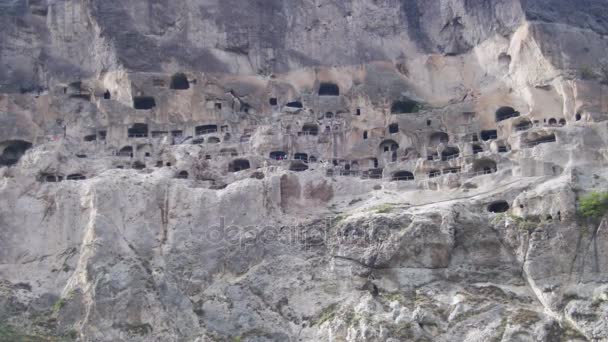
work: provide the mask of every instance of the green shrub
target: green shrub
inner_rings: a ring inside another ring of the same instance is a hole
[[[521,231],[528,232],[533,232],[540,223],[538,219],[532,218],[524,218],[517,216],[504,213],[500,213],[493,219],[492,224],[495,225],[502,224],[507,218],[513,221]]]
[[[585,66],[580,69],[580,75],[581,79],[586,80],[592,80],[597,78],[598,76],[593,69],[588,66]]]
[[[55,302],[55,303],[52,308],[53,312],[57,313],[58,312],[66,305],[66,299],[62,298]]]
[[[594,191],[582,197],[579,201],[579,207],[578,211],[580,215],[585,218],[594,219],[598,219],[604,216],[608,211],[608,193],[600,193]]]
[[[10,326],[6,325],[0,325],[0,341],[6,341],[17,340],[19,337],[18,333]]]
[[[608,84],[608,59],[607,61],[603,61],[600,65],[599,71],[600,75],[600,82],[605,85]]]
[[[327,321],[331,321],[335,317],[338,306],[337,303],[335,303],[330,305],[323,309],[317,318],[314,322],[313,325],[320,325]]]
[[[341,222],[345,220],[348,216],[344,215],[338,215],[330,219],[329,217],[329,220],[330,226],[332,229],[337,227]]]
[[[390,203],[385,203],[371,208],[371,212],[372,211],[378,214],[384,214],[389,213],[395,209],[395,205]]]

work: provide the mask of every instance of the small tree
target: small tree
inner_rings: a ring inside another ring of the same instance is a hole
[[[605,85],[607,85],[608,83],[608,60],[605,60],[600,63],[599,71],[600,75],[600,82]]]
[[[582,217],[597,220],[602,218],[608,211],[608,193],[600,193],[594,191],[589,194],[582,197],[579,202],[579,213]]]
[[[580,70],[580,78],[584,80],[593,80],[597,78],[598,76],[592,68],[588,66],[583,66]]]

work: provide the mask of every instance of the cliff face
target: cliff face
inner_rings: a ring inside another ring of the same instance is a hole
[[[555,30],[583,29],[604,36],[608,29],[602,14],[608,9],[605,3],[592,0],[574,3],[557,0],[535,1],[448,1],[396,0],[380,2],[360,1],[325,1],[321,2],[297,1],[211,1],[191,0],[173,4],[161,1],[136,0],[127,2],[117,0],[101,1],[46,1],[6,0],[1,3],[3,14],[1,19],[3,44],[0,53],[3,69],[2,86],[5,91],[50,87],[57,82],[89,77],[121,68],[142,72],[173,72],[177,70],[255,74],[281,73],[306,67],[356,65],[380,60],[387,61],[431,53],[464,54],[495,35],[508,37],[526,22],[536,25],[549,25]]]
[[[25,338],[103,341],[602,341],[608,338],[608,225],[577,216],[580,196],[607,188],[608,128],[608,39],[608,2],[597,0],[495,0],[280,1],[276,0],[90,1],[0,0],[0,340],[17,341]]]

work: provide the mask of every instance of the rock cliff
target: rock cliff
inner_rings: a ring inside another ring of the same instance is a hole
[[[0,0],[0,341],[608,341],[608,222],[580,217],[580,199],[592,191],[606,191],[608,179],[608,3],[603,0],[288,0]]]

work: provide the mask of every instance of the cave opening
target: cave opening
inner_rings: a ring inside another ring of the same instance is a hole
[[[154,98],[155,97],[147,96],[135,96],[137,97],[133,97],[133,105],[136,110],[148,110],[153,108],[156,107],[156,102]]]
[[[339,86],[336,84],[328,82],[325,82],[320,84],[319,90],[318,92],[319,96],[339,96],[340,94]]]
[[[412,173],[408,171],[396,171],[398,172],[394,172],[391,177],[391,181],[410,181],[415,179],[413,173]]]
[[[391,113],[394,114],[399,114],[416,113],[420,111],[420,106],[418,102],[411,100],[404,100],[400,101],[394,101],[392,104],[391,109]]]
[[[399,147],[399,144],[393,140],[389,139],[387,140],[385,140],[380,144],[380,148],[381,152],[397,151]]]
[[[80,180],[84,180],[87,178],[84,175],[80,174],[71,174],[66,177],[66,180],[76,181]]]
[[[497,171],[497,164],[493,160],[487,159],[479,159],[481,160],[476,160],[473,165],[473,171],[476,173],[488,174],[493,173]]]
[[[511,118],[520,116],[520,113],[516,111],[515,110],[514,108],[506,106],[502,107],[501,107],[496,111],[495,116],[496,122],[498,122]]]
[[[308,170],[309,167],[304,163],[301,161],[295,161],[290,164],[289,170],[291,171],[300,172]]]
[[[148,126],[147,124],[139,123],[134,123],[128,130],[128,137],[131,138],[141,138],[148,137]]]
[[[203,125],[199,126],[196,126],[195,129],[195,135],[202,135],[207,134],[214,133],[218,132],[218,126],[216,125]]]
[[[136,170],[142,170],[146,168],[146,164],[140,161],[136,161],[132,164],[132,168]]]
[[[383,168],[376,168],[368,170],[367,175],[368,178],[371,179],[381,179],[383,174]]]
[[[170,89],[179,90],[185,90],[190,88],[190,85],[187,76],[183,73],[177,73],[172,76],[170,85]]]
[[[299,109],[303,108],[303,104],[299,101],[294,101],[286,104],[286,107],[294,108],[298,108]]]
[[[449,141],[449,136],[447,133],[443,132],[434,132],[429,136],[430,145],[438,145],[442,143],[448,143]]]
[[[287,153],[283,151],[271,151],[269,155],[270,159],[277,160],[283,160],[287,159]]]
[[[118,153],[117,155],[119,156],[128,157],[133,157],[133,147],[131,146],[126,146],[122,148],[121,148]]]
[[[518,131],[523,131],[527,130],[533,126],[531,121],[528,120],[526,119],[519,122],[519,123],[515,125],[515,130]]]
[[[443,169],[443,174],[457,174],[461,172],[462,170],[462,168],[460,167],[452,167],[454,168],[449,168]]]
[[[441,175],[441,171],[439,170],[433,170],[429,171],[429,178],[435,178],[440,176]]]
[[[556,138],[555,134],[552,134],[548,135],[544,135],[531,139],[527,141],[528,145],[528,146],[532,147],[540,144],[547,143],[556,142]]]
[[[42,174],[41,174],[39,178],[41,182],[45,182],[52,183],[59,182],[63,180],[61,176],[59,176],[51,174],[44,173]]]
[[[302,161],[306,163],[308,162],[308,155],[305,153],[295,153],[294,156],[294,160],[298,160]]]
[[[492,213],[502,213],[507,212],[510,208],[509,204],[505,201],[501,200],[502,201],[497,201],[492,203],[488,205],[487,210]]]
[[[497,139],[497,130],[482,130],[480,134],[482,140],[485,141],[496,139]]]
[[[302,128],[302,133],[303,131],[304,135],[310,135],[314,136],[318,135],[319,127],[315,124],[307,123],[309,124],[304,124]]]
[[[398,123],[393,123],[389,125],[389,134],[394,134],[399,132],[399,127]]]
[[[238,172],[243,170],[250,169],[250,163],[248,160],[244,159],[237,159],[232,161],[229,165],[229,171],[232,172]]]
[[[456,158],[460,155],[460,151],[459,148],[455,147],[448,147],[444,149],[441,154],[442,160],[445,161],[451,160]]]
[[[0,146],[5,146],[0,157],[0,166],[10,166],[14,165],[18,162],[28,149],[32,148],[32,144],[26,141],[20,140],[15,140],[11,141],[7,141],[0,144]]]
[[[90,134],[92,135],[87,135],[84,137],[84,141],[87,142],[92,142],[97,140],[97,134]]]

